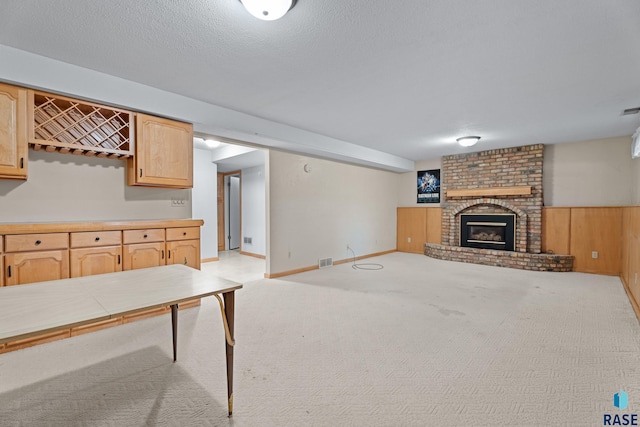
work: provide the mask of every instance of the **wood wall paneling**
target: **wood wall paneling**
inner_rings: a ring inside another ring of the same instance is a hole
[[[640,300],[640,207],[628,207],[623,209],[623,231],[622,254],[622,278],[628,289],[631,298],[633,298],[632,304],[640,320],[640,307],[637,305]]]
[[[410,207],[406,208],[397,208],[397,250],[402,252],[419,253],[423,253],[427,235],[427,217],[426,208],[417,208]]]
[[[427,208],[426,211],[426,243],[441,244],[442,242],[442,210],[439,206],[434,208]]]
[[[543,208],[542,213],[542,252],[546,253],[551,252],[557,254],[570,254],[570,230],[571,208]]]
[[[575,256],[574,265],[574,271],[590,273],[613,275],[619,275],[621,271],[622,241],[622,207],[599,207],[597,208],[571,208],[570,253]],[[598,253],[596,258],[591,257],[594,250]]]

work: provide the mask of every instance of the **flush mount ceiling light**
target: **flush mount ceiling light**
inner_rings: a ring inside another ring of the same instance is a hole
[[[250,14],[259,19],[269,21],[277,20],[285,15],[296,4],[296,0],[239,0]]]
[[[456,140],[461,146],[465,147],[469,147],[474,145],[479,141],[481,137],[477,136],[464,136],[466,137],[461,137],[456,139]]]

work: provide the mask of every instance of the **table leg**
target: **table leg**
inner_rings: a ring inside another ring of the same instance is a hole
[[[227,377],[228,401],[228,412],[230,418],[232,416],[233,404],[233,345],[229,343],[227,339],[225,339],[226,351]],[[231,341],[233,342],[234,338],[234,291],[223,293],[225,309],[224,307],[228,328]]]
[[[178,312],[178,304],[172,304],[171,307],[172,326],[173,346],[173,361],[176,362],[177,360],[177,334]]]

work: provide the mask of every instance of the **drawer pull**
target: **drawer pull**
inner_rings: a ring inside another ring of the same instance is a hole
[[[8,266],[7,271],[9,279],[11,276],[12,278],[12,271],[11,266]]]
[[[121,263],[121,257],[119,254],[117,257],[117,264],[120,265]]]
[[[96,237],[95,240],[96,242],[100,240],[100,237]]]
[[[24,157],[21,157],[20,160],[20,168],[23,169],[24,167]]]
[[[35,245],[40,245],[42,243],[41,240],[36,240]]]
[[[186,236],[187,234],[187,232],[183,232],[183,236]]]
[[[168,259],[171,259],[171,252],[172,251],[168,250]]]
[[[164,259],[164,250],[162,250],[161,252],[162,256],[161,254],[161,259]]]
[[[145,235],[142,237],[146,239],[148,236],[147,234],[143,234]]]

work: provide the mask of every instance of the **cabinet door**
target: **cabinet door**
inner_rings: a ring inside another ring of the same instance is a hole
[[[166,246],[167,248],[167,264],[183,264],[196,269],[200,269],[200,240],[185,240],[181,241],[177,241],[167,242]]]
[[[123,264],[124,270],[130,270],[153,267],[165,265],[165,253],[164,242],[159,242],[155,243],[139,244],[124,245]]]
[[[143,185],[188,188],[193,188],[193,125],[143,114],[136,114],[136,142],[135,157],[133,161],[135,168],[131,167],[131,161],[128,172],[128,180],[130,185]]]
[[[427,240],[427,208],[397,208],[397,250],[401,252],[420,253],[424,253],[424,244]]]
[[[109,247],[101,247],[81,249],[71,249],[70,254],[70,267],[71,277],[78,277],[109,273],[122,271],[122,259],[121,255],[122,251],[120,246],[113,246]]]
[[[4,178],[21,179],[27,179],[28,144],[27,139],[27,90],[10,85],[0,84],[0,177]]]
[[[5,255],[5,263],[6,285],[15,285],[68,278],[69,276],[69,254],[68,250],[54,250],[56,251],[32,252],[18,253]]]

